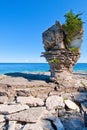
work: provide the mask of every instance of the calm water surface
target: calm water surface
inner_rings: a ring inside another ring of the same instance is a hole
[[[0,63],[0,74],[10,73],[17,72],[48,72],[50,69],[49,65],[46,63]],[[87,63],[79,63],[75,65],[73,69],[73,72],[76,72],[87,73]]]

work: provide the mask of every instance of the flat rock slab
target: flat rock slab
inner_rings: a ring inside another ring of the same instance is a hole
[[[60,108],[64,107],[63,98],[58,96],[51,96],[47,98],[46,102],[46,106],[48,110],[57,109],[55,108]]]
[[[4,122],[0,123],[0,130],[3,130],[4,123],[2,123]]]
[[[0,115],[0,123],[5,121],[4,116],[2,115]]]
[[[37,107],[35,108],[30,108],[27,110],[23,110],[25,111],[19,112],[14,114],[8,115],[9,120],[18,121],[27,122],[32,123],[30,122],[34,123],[37,122],[37,121],[41,116],[45,109],[46,111],[46,108],[44,107]]]
[[[7,105],[1,104],[0,107],[0,113],[5,114],[9,114],[14,113],[28,109],[30,108],[26,105],[16,104],[18,105]]]
[[[43,130],[43,128],[38,124],[26,124],[23,129],[24,130]]]
[[[8,102],[8,97],[6,96],[0,96],[0,104],[4,103],[3,104],[6,102]]]
[[[17,98],[17,101],[22,104],[26,104],[30,106],[43,106],[44,104],[43,100],[39,98],[36,98],[32,96],[26,97],[21,97],[21,96]]]
[[[75,110],[79,112],[80,110],[78,106],[72,101],[68,99],[69,100],[65,100],[65,102],[66,106],[70,109]]]
[[[58,130],[64,130],[64,127],[62,123],[58,117],[54,115],[49,111],[46,110],[46,112],[45,110],[41,118],[43,120],[40,121],[41,127],[42,125],[44,129],[49,130],[54,130],[54,128],[55,126],[56,128],[55,129]],[[54,126],[54,127],[53,127],[53,126]]]

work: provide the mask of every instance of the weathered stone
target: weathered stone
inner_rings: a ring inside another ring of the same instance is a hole
[[[65,115],[66,114],[65,109],[60,109],[62,110],[58,110],[58,117],[61,117]]]
[[[37,124],[42,125],[40,126],[44,129],[42,130],[54,130],[52,126],[50,121],[48,120],[44,120],[46,119],[42,120]]]
[[[49,121],[50,122],[50,125],[47,124],[49,126],[48,128],[50,128],[50,129],[46,129],[49,130],[53,128],[53,129],[56,129],[56,130],[64,130],[63,124],[61,122],[59,118],[53,115],[51,113],[47,112],[45,114],[47,114],[42,117],[42,119],[44,119],[45,121]],[[46,127],[47,127],[47,126]]]
[[[75,110],[79,112],[81,110],[79,108],[73,101],[69,100],[65,100],[65,102],[66,106],[70,109]]]
[[[0,115],[0,123],[5,121],[4,116],[2,115]]]
[[[5,105],[1,104],[0,107],[0,113],[7,114],[16,113],[14,112],[22,111],[30,108],[26,105],[17,104],[15,105]]]
[[[24,130],[43,130],[43,128],[38,124],[26,124],[23,129]]]
[[[33,122],[32,123],[38,122],[37,121],[40,117],[43,112],[44,112],[45,108],[46,107],[38,107],[34,108],[30,108],[27,110],[19,112],[14,114],[8,115],[9,120],[18,121],[27,122],[31,122],[29,123]]]
[[[21,124],[17,123],[15,125],[15,130],[20,130],[21,126]]]
[[[0,96],[7,96],[7,93],[5,92],[0,92]]]
[[[16,122],[14,121],[10,121],[9,124],[8,130],[15,130],[15,126]]]
[[[36,98],[32,96],[28,96],[30,97],[18,97],[17,100],[19,102],[22,104],[26,104],[30,106],[43,106],[44,104],[43,100],[39,98]]]
[[[0,123],[0,130],[3,130],[4,123],[2,123],[4,122]]]
[[[58,96],[51,96],[47,98],[46,102],[46,106],[48,110],[56,109],[59,108],[64,107],[63,98]]]
[[[48,62],[50,66],[51,72],[51,76],[54,77],[59,84],[60,79],[61,79],[63,83],[65,79],[66,81],[67,79],[67,78],[66,74],[71,74],[73,66],[75,65],[80,56],[80,46],[82,42],[83,32],[82,28],[77,34],[76,32],[76,34],[68,45],[66,41],[67,35],[69,35],[68,33],[66,36],[66,32],[61,24],[57,21],[54,25],[49,28],[44,32],[43,32],[42,36],[45,50],[46,52],[41,56],[44,56]],[[60,73],[65,71],[67,73],[62,77],[61,77]],[[74,50],[73,47],[77,48],[79,49]],[[63,78],[64,76],[64,80]],[[60,78],[59,76],[60,75]]]
[[[79,87],[78,90],[80,92],[85,92],[87,90],[83,87]]]
[[[6,96],[0,96],[0,104],[4,103],[3,104],[6,102],[8,102],[8,97]]]
[[[16,94],[17,92],[17,96],[30,96],[30,91],[28,90],[17,90]]]
[[[54,47],[58,49],[63,48],[65,48],[63,42],[63,32],[61,31],[60,33],[61,28],[60,25],[61,27],[60,22],[58,26],[57,24],[54,25],[43,33],[43,40],[44,46],[46,50],[50,50],[54,48]]]

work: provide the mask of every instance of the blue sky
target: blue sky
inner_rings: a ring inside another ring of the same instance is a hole
[[[81,57],[78,62],[87,62],[87,18],[87,0],[70,0],[72,1],[66,0],[0,0],[0,63],[3,62],[45,62],[45,58],[41,58],[40,56],[41,54],[44,50],[42,42],[42,32],[46,30],[46,29],[54,24],[56,20],[58,20],[62,23],[64,23],[64,14],[70,10],[71,9],[76,13],[83,12],[83,14],[82,18],[84,22],[86,22],[84,25],[84,35],[83,42],[81,50]]]

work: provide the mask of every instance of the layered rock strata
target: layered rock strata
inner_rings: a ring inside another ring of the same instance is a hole
[[[80,56],[80,49],[82,41],[83,32],[82,30],[75,35],[69,44],[66,41],[67,32],[65,32],[62,25],[57,21],[56,22],[53,26],[49,28],[42,34],[43,40],[45,50],[46,51],[42,53],[42,56],[44,56],[49,64],[50,66],[51,76],[55,78],[58,83],[59,79],[59,76],[61,80],[63,80],[61,74],[64,75],[63,72],[65,73],[65,78],[64,76],[65,80],[68,75],[70,76],[72,72],[73,67],[76,63],[78,60]]]
[[[87,128],[87,76],[85,75],[74,75],[73,79],[80,82],[77,82],[76,86],[73,85],[75,84],[69,84],[69,82],[66,83],[66,88],[60,88],[57,90],[55,90],[55,86],[52,82],[46,83],[45,78],[47,78],[45,74],[44,76],[44,81],[40,80],[35,81],[33,78],[33,81],[25,78],[17,77],[4,76],[0,81],[0,130],[86,130]],[[21,78],[23,82],[23,86],[21,83]],[[68,89],[67,87],[68,83],[70,87]],[[10,80],[10,84],[7,84],[9,80]],[[9,86],[11,87],[9,89],[8,85]],[[41,78],[41,73],[40,76]],[[1,92],[3,91],[4,93]]]

